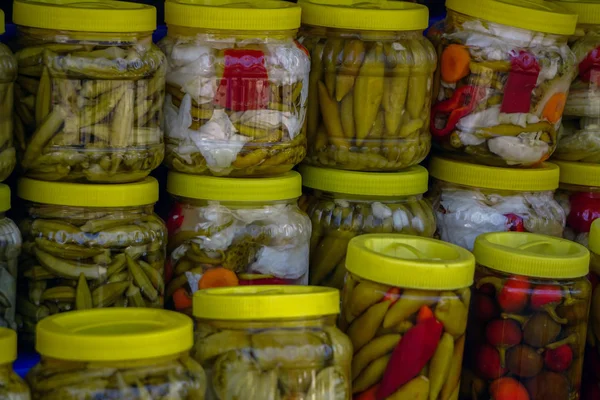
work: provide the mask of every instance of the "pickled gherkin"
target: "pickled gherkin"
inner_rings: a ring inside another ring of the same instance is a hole
[[[428,24],[427,7],[390,1],[363,3],[353,9],[355,19],[343,19],[348,6],[337,6],[332,3],[306,0],[299,3],[303,8],[303,28],[300,34],[302,44],[311,52],[311,71],[309,79],[309,100],[307,118],[308,152],[306,161],[309,165],[359,171],[397,171],[418,164],[428,155],[431,145],[429,122],[433,74],[437,65],[435,49],[421,34]]]
[[[11,173],[16,165],[16,154],[13,142],[14,135],[13,114],[14,88],[14,83],[17,77],[17,63],[15,57],[6,45],[0,43],[0,182],[5,180]],[[0,36],[4,33],[5,29],[4,22],[4,13],[0,9]]]
[[[164,155],[162,118],[167,64],[164,54],[152,43],[151,31],[155,29],[155,11],[153,7],[124,2],[120,2],[118,8],[112,9],[113,17],[107,16],[106,10],[82,7],[74,0],[68,0],[59,7],[21,1],[15,3],[14,18],[19,30],[17,44],[18,78],[15,87],[16,136],[23,173],[30,178],[52,181],[116,183],[139,181],[145,177],[162,162]],[[30,13],[56,19],[56,27],[31,22]],[[68,34],[58,32],[62,26],[61,12],[77,16],[68,20]],[[110,20],[110,26],[102,25],[102,32],[115,32],[111,34],[94,32],[93,20]],[[129,16],[127,24],[119,23],[124,15]]]
[[[110,309],[100,310],[77,311],[67,315],[55,315],[39,324],[38,342],[37,349],[41,355],[41,361],[25,377],[30,385],[33,400],[125,399],[130,400],[204,400],[206,389],[206,375],[203,368],[188,355],[193,343],[193,325],[190,319],[177,313],[163,310],[147,310]],[[66,350],[60,343],[76,342]],[[58,332],[51,324],[55,323],[62,327]]]
[[[349,339],[335,325],[335,319],[339,311],[339,291],[328,288],[293,286],[254,287],[220,288],[203,290],[196,293],[193,300],[193,312],[196,319],[196,337],[192,356],[206,369],[208,378],[207,399],[280,399],[351,400],[350,372],[352,347]]]
[[[300,25],[300,9],[297,5],[277,1],[234,3],[222,0],[217,8],[214,1],[170,0],[165,3],[166,21],[169,27],[168,35],[159,44],[167,56],[168,68],[166,80],[167,92],[165,107],[166,162],[170,169],[188,174],[239,177],[279,175],[288,171],[303,160],[306,154],[306,140],[305,123],[310,61],[306,49],[295,40],[296,32]]]
[[[402,172],[385,174],[336,170],[301,165],[300,171],[303,176],[303,184],[305,188],[305,207],[312,223],[309,281],[311,285],[327,286],[342,289],[346,272],[346,254],[348,243],[353,237],[368,233],[401,233],[432,238],[436,230],[435,218],[430,202],[422,197],[427,190],[428,180],[427,171],[421,166],[412,167]]]
[[[166,229],[163,221],[153,213],[153,204],[158,198],[158,183],[152,177],[138,183],[114,185],[90,185],[37,181],[25,178],[19,182],[18,196],[27,201],[27,217],[19,223],[24,239],[23,250],[20,258],[17,309],[19,329],[25,340],[32,340],[36,323],[50,315],[68,311],[112,307],[142,307],[163,308],[165,285],[163,277],[166,245]]]

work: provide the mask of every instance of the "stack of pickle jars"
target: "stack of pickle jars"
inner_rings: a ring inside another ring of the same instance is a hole
[[[158,181],[146,176],[162,162],[164,151],[162,119],[167,65],[165,56],[152,41],[152,34],[156,27],[156,9],[135,3],[96,0],[83,3],[73,0],[51,3],[23,0],[14,2],[14,21],[18,27],[15,47],[18,71],[14,88],[15,102],[15,135],[21,175],[17,194],[23,200],[25,216],[20,222],[20,229],[25,240],[19,266],[16,324],[26,343],[33,341],[37,323],[48,316],[68,311],[108,307],[163,307],[165,286],[164,273],[166,230],[164,223],[153,212],[154,203],[158,200]],[[0,294],[4,292],[5,278],[0,267]],[[9,246],[2,246],[7,256],[15,251]],[[0,295],[0,309],[5,306]],[[12,243],[21,243],[14,237]]]

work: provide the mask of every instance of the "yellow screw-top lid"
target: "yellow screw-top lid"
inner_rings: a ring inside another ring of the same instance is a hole
[[[575,31],[577,23],[577,15],[568,11],[555,3],[543,0],[446,0],[446,7],[453,11],[492,22],[523,29],[540,32],[561,35],[572,35]]]
[[[198,318],[210,320],[260,320],[283,319],[304,318],[339,314],[340,310],[339,291],[331,288],[311,286],[275,285],[273,286],[252,286],[230,287],[201,290],[195,293],[193,299],[193,315]]]
[[[305,165],[299,167],[304,187],[330,192],[366,196],[406,196],[426,193],[428,186],[428,173],[426,169],[420,166],[412,167],[397,173],[380,173],[358,172],[314,167]]]
[[[57,314],[46,318],[39,322],[36,329],[36,350],[43,356],[64,360],[83,361],[112,361],[135,360],[163,357],[189,351],[193,345],[193,321],[183,314],[165,310],[138,308],[110,308],[79,311]]]
[[[165,19],[167,23],[180,26],[206,29],[259,31],[264,30],[282,30],[299,29],[301,21],[301,9],[298,5],[283,1],[261,0],[167,0],[165,4]]]
[[[600,187],[600,165],[598,164],[584,163],[578,162],[552,161],[560,168],[560,183],[564,184],[585,186],[594,187]]]
[[[138,182],[122,184],[85,184],[41,181],[27,178],[21,178],[18,183],[17,193],[19,198],[36,203],[79,207],[130,207],[150,205],[158,201],[159,189],[157,180],[151,177]]]
[[[167,180],[167,191],[173,195],[195,199],[218,201],[247,202],[274,201],[288,200],[300,197],[302,181],[300,174],[293,171],[277,177],[261,178],[226,178],[207,176],[197,176],[174,172],[169,172]]]
[[[5,33],[5,16],[3,11],[1,9],[0,12],[0,35],[4,33]]]
[[[520,169],[493,167],[478,165],[447,159],[436,157],[432,157],[429,167],[429,174],[436,179],[460,185],[474,187],[500,190],[523,191],[545,191],[558,189],[559,184],[559,168],[555,165],[546,162],[541,168]]]
[[[11,207],[11,191],[8,185],[2,184],[0,184],[0,212],[4,212],[9,210]]]
[[[589,235],[588,240],[588,246],[591,251],[596,254],[600,256],[600,218],[593,221],[591,226]]]
[[[582,277],[588,274],[590,256],[589,252],[584,246],[567,240],[544,235],[520,232],[497,232],[479,235],[476,239],[473,252],[478,264],[501,272],[539,278],[556,279],[565,279]]]
[[[0,365],[4,364],[8,364],[14,362],[17,358],[17,336],[14,330],[6,328],[0,328]]]
[[[470,252],[458,246],[437,240],[407,235],[391,234],[369,234],[353,238],[349,243],[346,259],[346,267],[349,272],[362,278],[376,282],[406,288],[432,290],[453,290],[468,287],[473,283],[475,263],[475,259]]]
[[[18,25],[45,29],[88,32],[129,33],[134,32],[148,32],[156,29],[156,9],[151,6],[123,1],[107,0],[15,0],[13,12],[14,23]]]
[[[302,7],[302,24],[334,28],[382,31],[401,31],[424,30],[428,27],[429,19],[429,12],[427,7],[413,3],[401,1],[375,0],[301,0],[297,3]]]
[[[598,0],[592,1],[568,1],[557,1],[557,5],[558,4],[570,12],[574,13],[578,15],[578,24],[600,24],[600,3]]]

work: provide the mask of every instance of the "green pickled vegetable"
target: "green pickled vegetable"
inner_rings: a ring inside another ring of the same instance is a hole
[[[0,181],[4,181],[10,175],[14,168],[16,163],[16,152],[13,143],[13,133],[14,127],[13,120],[14,84],[17,74],[17,68],[16,59],[7,47],[0,43]]]
[[[12,366],[8,365],[0,365],[0,398],[14,400],[31,400],[29,389],[23,380],[12,370]]]

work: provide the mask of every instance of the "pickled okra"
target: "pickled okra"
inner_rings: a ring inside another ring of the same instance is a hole
[[[17,59],[18,63],[18,77],[15,89],[16,134],[21,166],[25,175],[39,180],[116,183],[140,181],[161,163],[164,155],[162,119],[167,64],[164,54],[152,43],[150,26],[146,23],[149,13],[153,22],[154,8],[139,8],[138,22],[146,31],[130,32],[136,25],[129,27],[115,27],[112,35],[92,32],[80,23],[67,34],[58,35],[52,28],[33,26],[25,16],[28,12],[43,14],[57,12],[40,3],[33,7],[18,1],[15,7],[15,23],[19,26]],[[90,20],[98,18],[93,8],[88,11],[69,1],[62,6]],[[127,2],[123,7],[132,7]]]
[[[7,46],[0,42],[0,182],[5,180],[12,172],[16,163],[16,154],[13,142],[14,134],[13,113],[14,83],[17,77],[17,63],[15,58]],[[4,24],[4,13],[0,9],[0,36],[4,33],[5,29]]]
[[[9,329],[0,327],[0,399],[13,400],[30,400],[30,393],[29,389],[23,380],[17,375],[13,369],[12,363],[16,360],[17,337],[15,332]]]
[[[308,155],[306,160],[310,165],[360,171],[396,171],[418,164],[428,155],[431,143],[429,124],[432,79],[436,64],[435,48],[422,36],[422,30],[427,27],[427,7],[414,5],[405,9],[391,1],[364,3],[352,10],[358,14],[364,13],[365,19],[375,26],[370,31],[367,23],[363,21],[358,28],[346,20],[340,27],[341,16],[336,16],[346,8],[306,1],[300,3],[303,7],[303,28],[300,35],[302,43],[311,53],[311,71],[309,81],[309,101],[307,115]],[[324,14],[332,16],[330,27]]]
[[[166,54],[169,66],[166,79],[167,95],[165,104],[166,164],[173,170],[189,174],[239,177],[276,175],[287,172],[304,159],[306,152],[305,120],[310,63],[307,51],[294,39],[300,24],[300,7],[284,2],[246,3],[242,5],[213,7],[211,2],[166,1],[166,21],[169,26],[169,34],[159,44]],[[236,21],[226,26],[217,21],[225,20]]]
[[[25,179],[20,182],[19,196],[28,200],[28,217],[19,223],[24,237],[23,249],[20,260],[17,311],[20,331],[25,338],[31,339],[37,322],[48,316],[66,311],[113,307],[163,307],[165,284],[163,279],[166,244],[166,229],[161,219],[153,213],[153,204],[145,205],[157,199],[157,182],[149,177],[141,183],[117,185],[91,185],[47,183]],[[63,190],[74,199],[87,199],[78,192],[67,192],[74,187],[87,186],[86,196],[102,194],[114,198],[90,207],[89,201],[76,205],[58,205],[43,202],[57,201],[55,197],[36,195],[32,190],[47,194],[40,185],[60,186],[52,190]],[[142,204],[132,205],[131,200],[131,190],[138,190],[143,198],[136,199]],[[113,202],[119,195],[122,206],[115,206]]]

